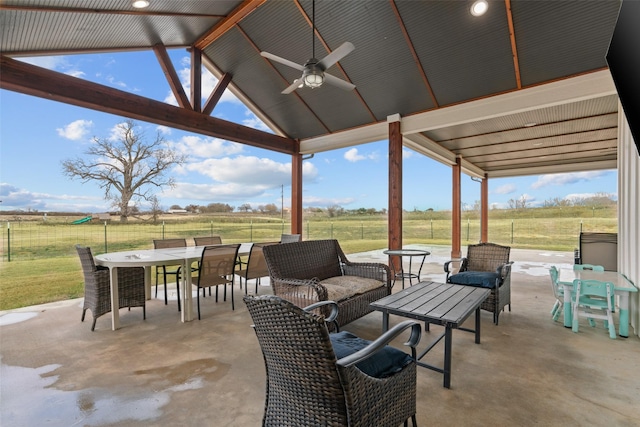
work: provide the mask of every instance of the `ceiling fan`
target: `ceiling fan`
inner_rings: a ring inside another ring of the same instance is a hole
[[[301,78],[295,79],[293,83],[281,92],[283,94],[288,94],[299,88],[306,86],[313,89],[321,86],[325,81],[328,83],[346,90],[351,90],[355,88],[353,84],[324,72],[329,68],[345,57],[348,54],[355,49],[354,45],[350,42],[346,42],[330,53],[321,60],[315,59],[315,0],[312,2],[312,49],[313,57],[303,65],[298,64],[267,52],[261,52],[261,56],[288,66],[303,72]]]

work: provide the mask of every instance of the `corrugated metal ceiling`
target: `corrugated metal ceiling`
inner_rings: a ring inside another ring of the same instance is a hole
[[[256,9],[216,37],[202,50],[216,73],[232,73],[232,89],[249,99],[251,108],[276,126],[278,131],[313,148],[315,140],[385,123],[389,115],[421,118],[425,124],[418,140],[438,144],[440,151],[460,157],[488,175],[520,174],[524,170],[564,171],[583,162],[583,168],[615,167],[617,97],[605,89],[601,95],[549,106],[542,100],[539,107],[457,123],[453,117],[449,125],[430,127],[431,114],[472,101],[491,103],[494,96],[523,91],[606,69],[605,55],[620,5],[620,0],[579,1],[523,0],[490,1],[489,13],[477,19],[469,14],[470,1],[403,0],[389,1],[316,1],[315,55],[319,60],[346,41],[354,43],[356,49],[327,72],[357,85],[355,91],[345,91],[327,84],[316,90],[304,88],[286,96],[279,93],[299,76],[300,72],[261,57],[259,51],[267,51],[300,64],[312,57],[311,0],[255,0]],[[247,1],[186,1],[152,0],[151,7],[141,12],[132,9],[129,0],[4,0],[0,6],[0,51],[9,56],[114,50],[149,49],[158,42],[168,47],[189,47],[246,5]]]

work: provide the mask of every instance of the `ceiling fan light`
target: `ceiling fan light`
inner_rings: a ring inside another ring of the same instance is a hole
[[[470,11],[470,13],[474,16],[480,16],[484,14],[488,9],[488,4],[487,0],[476,0],[472,5]]]
[[[305,86],[312,88],[316,88],[322,85],[324,81],[324,77],[322,73],[315,70],[309,70],[304,73],[303,79]]]

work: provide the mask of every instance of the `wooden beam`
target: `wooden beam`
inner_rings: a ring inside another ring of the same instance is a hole
[[[202,112],[202,51],[196,48],[191,48],[191,104],[194,111]]]
[[[402,171],[403,167],[402,160],[402,146],[401,121],[397,121],[391,121],[388,123],[389,133],[389,166],[388,227],[388,249],[402,249]],[[394,263],[395,271],[400,271],[400,264],[399,257],[390,257],[389,261]]]
[[[192,109],[191,105],[176,71],[169,57],[165,46],[161,44],[157,44],[153,46],[153,50],[156,56],[171,89],[180,107],[188,109]]]
[[[162,125],[186,131],[228,140],[287,154],[296,154],[300,151],[298,141],[258,130],[151,99],[129,93],[15,60],[5,56],[0,56],[0,65],[2,72],[0,88],[117,115]]]
[[[302,197],[303,173],[303,159],[301,154],[294,154],[292,157],[292,176],[291,199],[291,234],[302,234],[303,230],[303,221],[302,214],[303,210]]]
[[[505,4],[511,44],[512,52],[517,89],[522,89],[521,76],[519,66],[519,61],[513,21],[511,6],[511,0],[505,0]]]
[[[243,19],[256,9],[263,4],[267,0],[246,0],[241,4],[226,17],[220,21],[194,43],[194,47],[203,50],[209,45],[239,23]]]
[[[219,80],[216,86],[210,95],[205,104],[203,108],[203,113],[207,115],[211,114],[232,79],[232,75],[229,73],[225,73]]]

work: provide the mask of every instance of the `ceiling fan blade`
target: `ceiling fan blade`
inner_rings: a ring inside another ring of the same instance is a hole
[[[281,92],[283,94],[287,94],[291,93],[302,85],[302,81],[299,79],[295,79],[293,83]]]
[[[347,90],[351,90],[355,89],[355,85],[351,83],[336,77],[325,72],[324,75],[324,80],[325,82],[341,88],[342,89]]]
[[[318,64],[324,70],[329,68],[355,49],[355,46],[349,42],[345,42],[340,46],[321,60]]]
[[[261,52],[261,56],[271,60],[301,71],[304,71],[304,66],[291,61],[272,54],[267,52]]]

